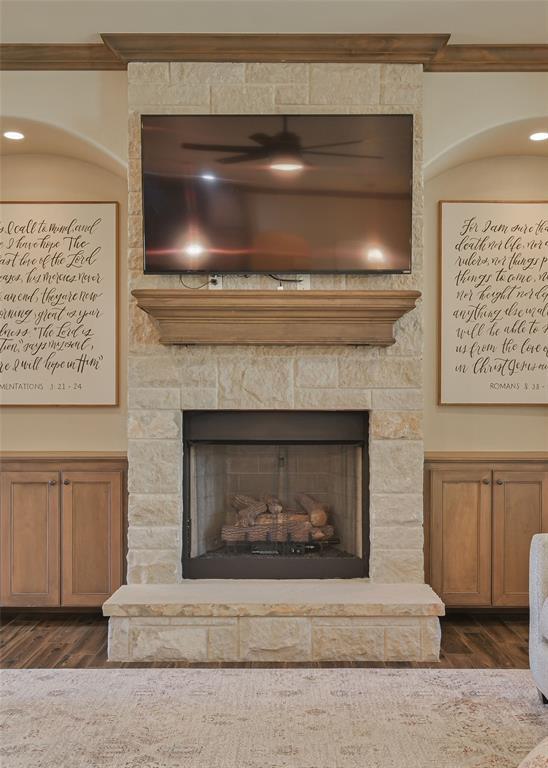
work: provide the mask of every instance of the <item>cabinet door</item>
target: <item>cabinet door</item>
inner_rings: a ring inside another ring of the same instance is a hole
[[[548,532],[548,472],[534,471],[503,471],[494,473],[493,498],[493,605],[527,607],[529,602],[528,595],[528,576],[530,543],[533,535],[542,532]]]
[[[99,606],[120,586],[122,578],[122,475],[118,472],[77,472],[67,471],[62,476],[62,606]]]
[[[464,468],[457,470],[433,470],[431,477],[431,585],[447,605],[489,605],[491,600],[491,473],[488,469]]]
[[[1,601],[3,606],[58,606],[60,602],[59,511],[58,472],[19,471],[15,472],[3,472],[1,478],[0,528],[1,536]]]

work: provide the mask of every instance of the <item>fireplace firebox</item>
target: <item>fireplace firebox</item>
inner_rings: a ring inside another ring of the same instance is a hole
[[[368,413],[364,411],[186,411],[183,415],[183,578],[354,578],[368,575],[369,550],[368,457]]]

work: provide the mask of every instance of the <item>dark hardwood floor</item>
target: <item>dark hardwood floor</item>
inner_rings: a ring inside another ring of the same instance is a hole
[[[3,614],[0,628],[0,667],[9,669],[22,668],[59,668],[174,667],[309,667],[390,667],[413,668],[528,668],[528,617],[522,614],[504,615],[482,614],[452,614],[442,620],[442,647],[440,663],[365,663],[357,662],[292,664],[288,663],[206,664],[164,663],[108,663],[107,658],[107,620],[97,614],[76,614],[19,612]]]

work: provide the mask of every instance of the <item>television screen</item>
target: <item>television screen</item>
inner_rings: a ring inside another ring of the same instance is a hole
[[[411,115],[151,115],[142,117],[142,155],[145,255],[145,273],[209,273],[406,272],[411,271],[411,237],[413,126]]]

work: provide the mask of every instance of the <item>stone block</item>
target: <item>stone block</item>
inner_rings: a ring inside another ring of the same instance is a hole
[[[439,661],[440,648],[441,642],[441,627],[438,617],[421,618],[421,656],[423,661],[430,662],[435,662]]]
[[[135,271],[142,270],[143,264],[143,247],[136,247],[128,249],[128,270]]]
[[[154,351],[159,343],[159,332],[157,327],[150,317],[139,309],[134,301],[130,301],[128,317],[129,337],[128,351],[130,355],[149,354]]]
[[[418,549],[408,550],[384,550],[373,546],[371,550],[370,571],[370,577],[374,582],[390,584],[397,583],[424,583],[424,558],[423,551]]]
[[[180,366],[175,358],[169,355],[169,351],[164,351],[164,355],[134,356],[130,356],[129,360],[128,375],[128,385],[132,388],[157,388],[161,387],[172,388],[179,387],[180,383]],[[162,348],[158,346],[157,351],[160,352]]]
[[[275,93],[275,101],[277,105],[296,105],[308,103],[308,85],[294,84],[296,85],[284,85],[276,86]]]
[[[385,526],[400,525],[404,526],[412,524],[422,523],[423,517],[423,498],[422,493],[388,493],[384,494],[378,493],[370,493],[370,513],[372,526],[387,525]]]
[[[142,216],[135,214],[128,215],[128,247],[133,248],[141,246],[143,241],[142,226]]]
[[[186,356],[184,354],[175,356],[179,366],[179,379],[184,388],[189,387],[200,388],[217,386],[217,362],[215,356],[206,356],[199,358],[190,355]]]
[[[240,632],[240,645],[239,656],[242,661],[280,661],[307,660],[311,658],[310,622],[307,618],[259,617],[244,617],[239,620]]]
[[[417,622],[416,626],[408,627],[399,626],[387,627],[385,630],[385,661],[412,661],[421,659],[421,642],[420,627]]]
[[[270,85],[211,85],[212,112],[217,113],[237,114],[250,113],[258,114],[267,113],[274,109],[274,87]]]
[[[158,625],[152,626],[132,627],[130,633],[130,645],[131,657],[133,661],[208,661],[208,627],[192,625],[174,627]]]
[[[384,628],[356,621],[346,622],[342,621],[337,625],[317,625],[314,619],[312,625],[312,660],[317,661],[384,661]]]
[[[423,74],[421,65],[398,64],[384,64],[381,68],[381,103],[389,105],[407,105],[415,107],[420,107],[422,100],[422,80]]]
[[[343,290],[346,286],[346,275],[338,275],[332,274],[320,275],[322,274],[315,275],[311,274],[310,277],[310,290]]]
[[[370,488],[372,492],[383,493],[418,493],[423,491],[423,441],[399,440],[370,440],[370,461],[371,477]]]
[[[159,439],[176,439],[181,437],[181,414],[179,410],[175,411],[165,410],[130,410],[128,414],[128,438]]]
[[[416,411],[388,411],[378,410],[372,412],[370,422],[370,433],[372,438],[377,439],[405,439],[416,440],[422,438],[422,412]]]
[[[422,390],[417,388],[401,389],[397,388],[391,389],[388,388],[384,389],[376,389],[372,391],[372,406],[374,410],[391,410],[395,411],[410,410],[422,411],[424,403],[423,394]]]
[[[129,526],[128,531],[128,547],[131,549],[163,549],[167,550],[176,547],[178,552],[180,545],[180,539],[181,531],[180,527],[155,525],[141,527]]]
[[[127,78],[129,83],[133,85],[139,85],[145,83],[152,83],[165,84],[169,83],[170,78],[169,71],[169,63],[165,62],[129,62]]]
[[[219,359],[219,408],[248,408],[261,407],[274,409],[279,408],[290,408],[292,404],[292,383],[293,379],[292,360],[285,358],[275,357],[237,359],[225,357]]]
[[[422,357],[423,347],[423,319],[422,308],[419,304],[416,309],[406,314],[396,322],[394,329],[395,343],[386,349],[387,356],[413,356]]]
[[[108,651],[108,657],[109,661],[125,661],[129,660],[129,624],[130,620],[125,618],[111,617],[108,623],[108,639],[107,643]]]
[[[296,360],[296,375],[295,382],[297,387],[321,388],[336,387],[338,383],[338,361],[337,357],[308,357],[302,356]]]
[[[357,357],[341,359],[339,366],[339,386],[348,388],[363,387],[379,388],[400,387],[419,387],[422,380],[422,368],[421,361],[413,358],[381,358],[376,360],[366,359],[362,360]]]
[[[182,502],[180,494],[142,494],[130,493],[128,503],[128,516],[129,526],[161,526],[180,525],[182,518]]]
[[[178,493],[181,488],[181,474],[182,446],[179,440],[135,440],[129,439],[128,444],[128,457],[129,467],[128,488],[131,493]]]
[[[209,85],[197,83],[177,83],[160,87],[155,83],[129,83],[128,88],[129,104],[134,107],[147,108],[151,106],[171,106],[181,108],[187,106],[195,106],[209,109],[210,101]]]
[[[245,78],[245,64],[232,62],[171,62],[170,66],[171,70],[171,79],[172,83],[183,82],[186,84],[203,84],[214,85],[243,83]]]
[[[367,104],[371,105],[378,104],[380,99],[380,64],[355,64],[319,63],[310,65],[310,100],[311,104],[344,105],[348,104],[361,105]]]
[[[365,389],[313,388],[300,388],[295,390],[294,396],[295,398],[294,404],[295,408],[310,409],[342,410],[349,409],[366,410],[371,407],[371,392]]]
[[[207,653],[209,661],[238,661],[238,631],[236,623],[216,626],[210,626],[208,630],[208,646]]]
[[[128,584],[163,584],[176,582],[180,575],[180,567],[166,564],[154,564],[150,565],[128,565],[127,572],[127,580]]]
[[[348,290],[390,290],[394,289],[403,290],[420,290],[422,283],[420,274],[414,268],[412,274],[374,275],[360,275],[358,274],[346,276],[346,286]]]
[[[422,549],[423,545],[423,532],[422,525],[375,525],[372,529],[371,535],[372,547],[382,550]]]
[[[199,387],[193,387],[183,386],[180,392],[180,404],[182,409],[206,409],[210,408],[215,409],[217,406],[217,401],[218,391],[216,387],[205,388]]]
[[[155,388],[131,388],[128,393],[128,405],[129,409],[141,409],[158,410],[162,409],[171,410],[179,410],[181,406],[180,395],[180,390],[177,388],[169,388],[157,387]]]
[[[245,76],[248,83],[263,84],[304,84],[308,82],[308,74],[309,66],[305,63],[247,63]]]

